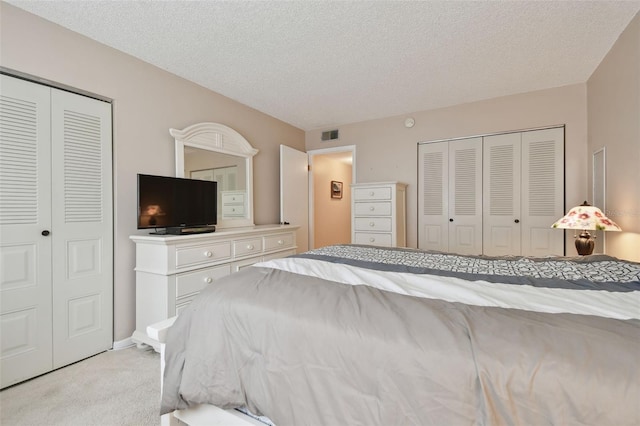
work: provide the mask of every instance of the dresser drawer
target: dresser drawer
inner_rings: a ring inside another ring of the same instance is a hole
[[[244,204],[244,199],[245,197],[243,193],[228,193],[226,194],[222,194],[222,201],[223,205],[226,204]]]
[[[233,242],[234,246],[234,254],[236,257],[254,254],[257,255],[262,253],[262,238],[258,238],[242,240],[238,240]]]
[[[176,298],[180,298],[184,296],[199,292],[205,287],[212,282],[231,273],[231,269],[229,264],[202,269],[191,272],[178,274],[176,277]]]
[[[366,187],[362,188],[356,188],[353,192],[353,196],[355,201],[371,200],[390,200],[392,193],[392,188],[388,187]]]
[[[223,205],[222,207],[222,211],[223,217],[231,217],[244,216],[245,212],[244,205],[240,204],[236,205],[234,204],[232,205]]]
[[[390,247],[392,244],[392,239],[391,234],[383,233],[377,233],[355,232],[354,244],[358,244],[373,245]]]
[[[356,202],[354,205],[354,216],[390,216],[392,209],[391,202]]]
[[[365,218],[355,218],[354,222],[356,231],[372,231],[391,232],[392,228],[392,223],[391,218],[382,218],[369,217]]]
[[[194,247],[185,247],[176,249],[176,267],[179,268],[194,265],[230,259],[231,255],[231,242],[223,242],[216,244],[211,244]]]
[[[264,247],[265,251],[269,251],[278,249],[282,249],[293,246],[293,234],[282,234],[280,235],[276,235],[266,236],[264,239]]]

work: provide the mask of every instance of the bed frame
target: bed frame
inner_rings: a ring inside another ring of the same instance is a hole
[[[178,410],[161,416],[161,426],[177,426],[181,425],[198,426],[265,426],[265,423],[251,417],[235,409],[226,410],[212,405],[205,404],[201,404],[188,409]],[[159,342],[161,359],[161,391],[163,386],[163,382],[165,365],[165,357],[166,335],[168,330],[174,323],[176,316],[166,320],[152,324],[147,327],[147,334],[152,339]]]

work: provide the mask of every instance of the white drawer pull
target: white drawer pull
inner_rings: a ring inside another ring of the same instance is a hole
[[[280,240],[277,241],[278,245],[283,245],[284,243],[284,241],[280,239]]]
[[[250,244],[248,244],[247,247],[248,250],[252,250],[254,249],[254,245]]]
[[[212,257],[213,253],[211,251],[207,251],[203,254],[207,257]]]
[[[205,283],[210,283],[214,280],[210,277],[205,277],[204,280]]]
[[[375,226],[375,222],[370,222],[369,225],[370,227],[374,227]]]
[[[374,196],[375,194],[375,192],[374,191],[370,191],[369,194],[370,196]]]
[[[374,237],[370,237],[369,240],[371,242],[375,242],[375,238]]]
[[[373,207],[372,205],[369,209],[370,211],[374,211],[375,209],[374,205]]]

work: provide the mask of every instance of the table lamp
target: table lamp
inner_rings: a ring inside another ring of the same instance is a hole
[[[581,230],[580,235],[574,236],[576,249],[579,255],[589,255],[593,253],[595,240],[587,230],[621,231],[621,228],[614,222],[605,216],[599,208],[589,205],[586,200],[584,203],[571,209],[567,214],[552,225],[552,228]]]

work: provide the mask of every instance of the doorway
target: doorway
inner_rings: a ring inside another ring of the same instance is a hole
[[[335,244],[346,244],[351,242],[351,184],[355,182],[355,146],[333,148],[308,151],[311,172],[309,182],[309,248],[313,249]]]

